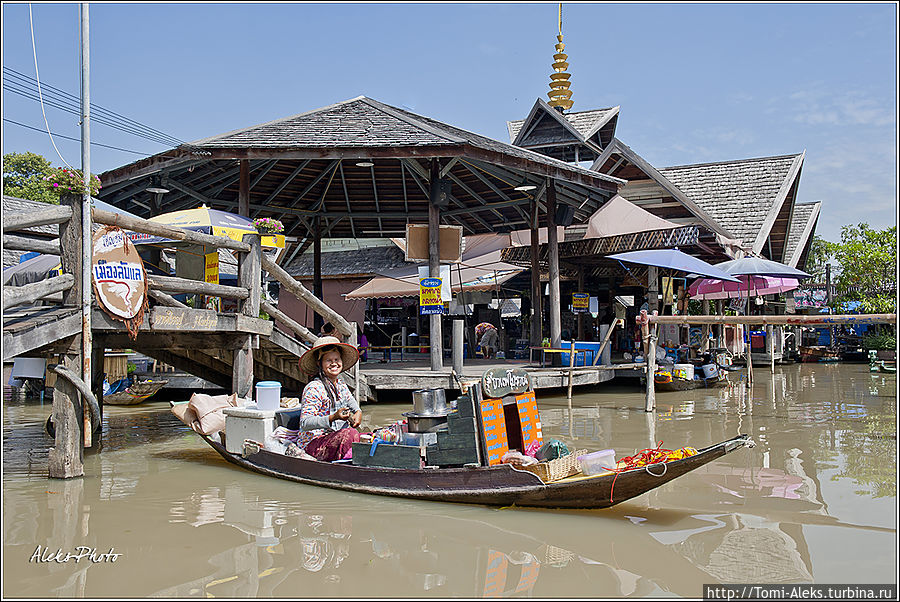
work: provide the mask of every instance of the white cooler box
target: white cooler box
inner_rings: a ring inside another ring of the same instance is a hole
[[[254,404],[243,408],[227,408],[223,410],[226,418],[225,439],[227,452],[238,454],[242,453],[244,439],[250,439],[264,445],[267,437],[271,436],[276,426],[275,419],[276,410],[258,410]]]

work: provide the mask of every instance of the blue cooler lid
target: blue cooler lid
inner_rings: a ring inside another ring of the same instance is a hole
[[[256,384],[256,388],[281,388],[281,383],[276,381],[261,381]]]

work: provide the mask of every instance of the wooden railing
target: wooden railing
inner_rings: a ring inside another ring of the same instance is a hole
[[[57,206],[49,205],[47,209],[40,212],[20,212],[3,215],[3,247],[9,250],[34,251],[56,255],[62,255],[60,239],[47,240],[27,235],[19,236],[10,233],[22,231],[30,227],[68,223],[74,213],[71,207],[64,205]],[[75,282],[75,276],[71,274],[61,274],[60,276],[21,286],[3,286],[3,311],[22,304],[32,304],[51,295],[71,289]]]

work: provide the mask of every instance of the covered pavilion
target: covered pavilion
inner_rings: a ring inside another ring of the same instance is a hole
[[[143,217],[193,207],[200,203],[252,217],[271,217],[282,221],[293,248],[286,250],[287,261],[313,244],[318,267],[322,237],[379,237],[404,234],[407,223],[429,223],[429,265],[432,276],[438,273],[437,231],[439,222],[463,227],[463,235],[537,228],[542,220],[556,225],[560,211],[582,222],[618,191],[625,181],[522,148],[507,144],[362,96],[305,113],[195,141],[101,174],[103,185],[98,198]],[[441,366],[440,336],[432,336],[432,370]],[[559,339],[559,302],[550,307],[554,339]],[[432,335],[440,333],[440,316],[431,320]],[[549,245],[556,245],[556,228],[550,228]],[[318,268],[315,283],[322,282]]]

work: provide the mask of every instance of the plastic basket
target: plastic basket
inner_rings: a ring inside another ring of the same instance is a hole
[[[585,455],[588,450],[578,450],[570,454],[553,460],[521,467],[521,469],[526,470],[535,474],[545,482],[550,482],[558,480],[581,473],[582,471],[580,464],[576,458],[580,455]]]

